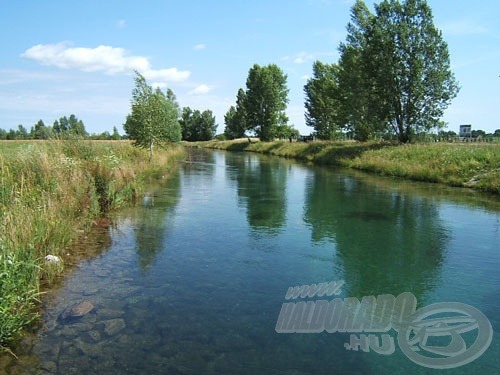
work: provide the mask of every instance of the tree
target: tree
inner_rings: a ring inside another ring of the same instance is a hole
[[[215,135],[217,126],[215,118],[211,110],[205,110],[203,113],[198,110],[193,110],[189,107],[184,107],[182,113],[180,123],[182,131],[182,139],[188,141],[205,141],[213,139]]]
[[[378,129],[381,124],[397,135],[401,142],[408,142],[413,140],[416,134],[438,127],[443,124],[439,119],[458,92],[458,85],[450,69],[449,53],[440,31],[434,26],[432,12],[425,0],[384,0],[375,7],[376,12],[375,16],[370,13],[363,1],[357,0],[352,12],[353,21],[348,28],[347,45],[341,45],[341,66],[344,70],[343,83],[352,71],[361,76],[359,83],[361,87],[349,83],[342,86],[348,101],[362,89],[365,94],[361,94],[361,113],[351,117],[356,127],[367,127],[368,133]],[[354,87],[359,90],[349,90]]]
[[[246,83],[247,89],[244,104],[245,112],[245,119],[248,129],[254,130],[259,138],[264,141],[272,140],[275,136],[277,126],[282,125],[287,123],[288,119],[285,113],[288,101],[287,77],[277,65],[273,64],[262,67],[256,64],[249,71],[248,77]]]
[[[247,124],[246,119],[245,108],[246,92],[241,88],[237,92],[236,106],[231,106],[225,115],[224,120],[225,124],[225,128],[224,133],[228,139],[233,139],[240,138],[244,137],[247,129]]]
[[[319,139],[330,140],[337,138],[343,124],[339,119],[339,112],[340,108],[338,87],[339,69],[338,65],[334,64],[326,64],[316,61],[313,65],[313,78],[309,79],[304,87],[304,90],[306,98],[305,102],[306,112],[305,117],[306,121],[306,125],[314,128],[316,135]]]
[[[340,56],[338,73],[339,99],[340,108],[339,113],[340,121],[343,122],[348,132],[353,134],[355,139],[362,141],[366,141],[386,126],[384,106],[377,96],[373,76],[370,72],[370,62],[366,51],[369,46],[369,40],[375,20],[374,16],[363,1],[357,0],[351,10],[351,21],[347,26],[348,35],[345,43],[341,43],[339,47]]]
[[[85,129],[85,127],[83,121],[77,119],[77,117],[73,114],[72,113],[67,121],[68,125],[68,131],[71,135],[79,137],[84,137],[88,136],[88,134]]]
[[[19,124],[18,127],[17,135],[17,139],[28,139],[29,137],[29,135],[26,128],[21,124]]]
[[[31,129],[30,134],[31,138],[36,139],[48,139],[52,138],[53,134],[52,128],[50,127],[45,126],[44,122],[40,119]]]
[[[113,132],[111,136],[110,134],[110,138],[113,140],[120,140],[121,138],[121,137],[115,125],[113,128]]]
[[[216,122],[216,119],[211,110],[204,110],[201,114],[200,120],[200,124],[199,137],[201,141],[211,140],[215,137],[218,125]]]
[[[132,92],[131,109],[131,114],[128,115],[124,127],[125,131],[138,147],[149,149],[149,160],[153,159],[153,146],[164,146],[168,143],[181,141],[181,129],[178,121],[179,115],[178,106],[175,100],[175,96],[171,90],[168,91],[166,96],[158,87],[155,91],[151,86],[147,84],[146,80],[141,74],[136,71],[135,86]]]
[[[61,127],[58,121],[59,120],[55,120],[52,127],[53,132],[57,138],[58,137],[59,137],[61,133]]]
[[[65,116],[64,116],[59,119],[60,134],[65,134],[69,131],[70,127],[70,124],[68,118]]]

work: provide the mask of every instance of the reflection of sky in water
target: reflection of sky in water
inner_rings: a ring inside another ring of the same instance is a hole
[[[346,281],[340,297],[361,297],[371,294],[398,294],[406,290],[417,295],[419,308],[433,302],[456,301],[475,306],[489,317],[495,330],[499,331],[496,316],[500,302],[498,213],[478,206],[455,203],[453,194],[433,195],[414,187],[408,193],[404,184],[355,174],[307,167],[279,159],[244,153],[229,154],[196,150],[195,154],[165,186],[155,189],[147,206],[120,212],[107,250],[95,259],[83,263],[72,272],[48,309],[45,320],[46,331],[31,351],[39,357],[26,357],[24,370],[11,364],[8,373],[22,373],[39,365],[49,373],[118,373],[226,374],[427,373],[425,369],[408,360],[398,349],[390,356],[345,350],[344,344],[349,341],[349,334],[277,334],[274,329],[288,287],[342,279]],[[494,337],[490,349],[479,359],[465,367],[448,371],[453,374],[498,371],[499,341]],[[56,318],[63,308],[87,298],[95,305],[95,310],[74,324],[61,324]]]

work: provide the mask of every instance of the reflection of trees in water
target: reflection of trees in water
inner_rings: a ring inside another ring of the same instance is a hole
[[[306,198],[305,221],[311,226],[313,242],[329,239],[336,244],[337,253],[342,262],[346,284],[344,288],[348,295],[355,296],[386,294],[397,294],[407,291],[419,296],[433,286],[442,261],[445,244],[447,237],[435,205],[430,199],[407,195],[403,193],[376,189],[363,183],[362,180],[343,175],[336,175],[318,169],[307,184]]]
[[[250,226],[259,231],[264,231],[270,234],[275,234],[283,227],[286,217],[286,198],[287,166],[282,163],[278,160],[260,158],[255,155],[245,154],[231,162],[237,163],[236,167],[235,176],[239,200],[239,205],[246,207],[247,213],[247,219]]]
[[[181,196],[181,183],[196,187],[199,193],[203,194],[203,190],[208,185],[212,183],[215,170],[215,157],[214,153],[203,149],[197,149],[191,148],[189,152],[182,169],[179,173],[173,174],[168,178],[167,182],[155,187],[151,187],[151,193],[147,195],[143,201],[143,208],[136,212],[134,230],[136,238],[136,249],[139,260],[139,265],[142,270],[148,269],[154,262],[158,254],[165,249],[165,239],[167,235],[175,214],[174,210]],[[196,204],[202,204],[200,201]]]
[[[143,207],[136,209],[132,219],[133,223],[136,245],[136,250],[139,260],[139,265],[142,270],[147,270],[154,262],[158,254],[164,250],[164,240],[173,219],[174,213],[174,209],[177,204],[180,197],[180,177],[176,174],[172,174],[166,184],[156,187],[152,193],[146,195],[143,200]]]
[[[184,175],[195,175],[197,174],[206,175],[206,177],[210,177],[213,175],[215,167],[215,155],[213,151],[209,151],[205,149],[199,148],[189,148],[188,152],[183,169]],[[208,182],[211,179],[207,179]]]

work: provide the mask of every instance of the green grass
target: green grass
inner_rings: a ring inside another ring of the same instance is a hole
[[[232,141],[219,141],[199,142],[185,145],[199,147],[204,147],[236,151],[251,151],[298,159],[318,164],[340,166],[378,173],[384,175],[404,178],[419,181],[440,183],[452,186],[472,188],[500,195],[500,143],[420,143],[403,145],[397,144],[373,142],[360,143],[356,142],[311,142],[307,143],[282,141],[268,142],[253,141],[250,144],[246,138]]]
[[[92,222],[96,217],[104,215],[109,211],[131,203],[141,196],[146,180],[167,174],[174,161],[184,154],[183,147],[173,146],[167,151],[157,151],[152,163],[148,162],[148,153],[134,147],[128,142],[115,141],[111,142],[72,141],[16,142],[0,142],[0,347],[5,348],[23,329],[39,316],[39,296],[44,285],[50,285],[51,280],[62,271],[65,256],[72,251],[69,245],[79,234],[90,228]],[[44,258],[49,254],[63,258],[63,264],[47,263]]]

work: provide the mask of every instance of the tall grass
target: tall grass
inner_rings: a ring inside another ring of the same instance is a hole
[[[419,143],[403,145],[387,143],[371,142],[364,143],[354,142],[312,142],[308,143],[279,141],[273,142],[259,142],[255,141],[251,143],[245,140],[199,142],[186,145],[237,151],[252,151],[288,157],[324,165],[334,165],[374,172],[385,175],[421,181],[443,183],[451,186],[470,187],[500,195],[500,143]]]
[[[143,185],[148,178],[163,175],[183,153],[182,147],[174,146],[167,151],[157,152],[152,163],[148,162],[148,154],[126,142],[48,141],[44,142],[28,142],[16,145],[0,142],[0,347],[4,347],[17,336],[20,331],[39,316],[39,298],[42,284],[61,272],[63,262],[55,264],[45,261],[45,255],[55,255],[64,260],[64,255],[71,251],[68,245],[83,231],[89,228],[95,218],[111,210],[135,201],[142,193]]]

